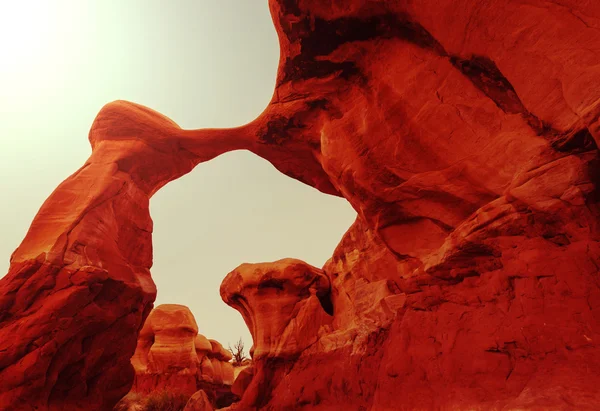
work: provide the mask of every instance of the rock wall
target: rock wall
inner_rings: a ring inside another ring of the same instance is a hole
[[[343,194],[359,215],[322,271],[331,281],[332,317],[313,303],[315,314],[304,314],[315,297],[284,286],[261,294],[271,302],[292,299],[296,305],[272,319],[261,315],[262,302],[243,284],[270,283],[269,277],[295,282],[287,264],[258,264],[251,269],[260,279],[244,275],[244,264],[225,279],[221,291],[227,304],[254,316],[246,320],[262,355],[255,357],[256,373],[238,409],[418,409],[597,409],[600,405],[598,387],[600,305],[598,209],[600,176],[598,120],[600,112],[600,8],[588,1],[469,1],[403,2],[381,1],[325,2],[307,1],[271,1],[282,52],[274,100],[261,118],[271,118],[271,138],[259,152],[282,171],[327,192]],[[288,166],[268,152],[275,143],[284,151],[303,145],[310,148],[328,178]],[[257,322],[266,330],[284,329],[286,338],[303,337],[286,346],[299,349],[281,353],[277,339],[267,346]],[[242,284],[232,291],[230,282],[241,273]],[[320,269],[305,267],[307,278]]]
[[[425,1],[358,0],[348,1],[270,0],[270,6],[280,41],[281,55],[273,101],[253,123],[231,130],[183,130],[156,112],[131,103],[113,102],[102,109],[89,132],[93,153],[85,165],[57,188],[40,210],[21,246],[13,253],[9,274],[0,280],[0,406],[11,410],[109,409],[130,388],[134,375],[129,359],[135,351],[136,338],[156,296],[150,276],[152,223],[148,211],[148,199],[164,184],[192,170],[195,165],[230,150],[247,149],[270,161],[278,170],[325,193],[344,196],[359,214],[322,270],[294,260],[240,267],[226,277],[221,291],[225,301],[240,310],[253,334],[255,360],[252,379],[236,409],[507,409],[599,409],[600,325],[599,161],[600,121],[600,8],[596,2],[573,0],[505,0]],[[269,314],[261,304],[280,310]]]

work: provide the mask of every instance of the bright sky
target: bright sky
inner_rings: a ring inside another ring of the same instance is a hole
[[[127,0],[82,1],[78,0],[0,0],[0,191],[3,197],[0,206],[0,272],[7,272],[9,257],[23,238],[37,210],[57,185],[83,164],[91,152],[87,136],[92,121],[103,104],[120,98],[146,105],[170,117],[183,128],[232,127],[251,121],[263,110],[272,96],[279,51],[266,0]],[[248,349],[252,339],[240,315],[221,301],[218,288],[225,275],[242,262],[261,262],[294,256],[321,267],[357,215],[344,199],[328,196],[277,172],[269,163],[247,152],[232,152],[199,166],[191,173],[163,188],[151,201],[151,212],[154,222],[154,265],[152,272],[159,291],[156,303],[177,303],[189,306],[197,319],[200,332],[227,345],[242,337]]]

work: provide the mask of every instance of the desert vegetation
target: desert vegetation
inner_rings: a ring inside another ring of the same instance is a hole
[[[234,347],[229,346],[229,350],[233,356],[232,363],[235,367],[239,366],[244,365],[244,361],[248,359],[245,353],[245,347],[244,343],[241,338],[232,346]]]

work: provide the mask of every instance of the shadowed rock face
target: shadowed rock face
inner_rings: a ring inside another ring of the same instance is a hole
[[[9,274],[0,281],[0,405],[8,409],[107,409],[129,390],[134,374],[128,362],[136,347],[136,335],[152,306],[156,291],[150,277],[152,225],[147,201],[162,186],[223,152],[246,148],[271,162],[278,170],[326,193],[344,196],[359,214],[322,270],[289,261],[238,267],[222,284],[223,300],[241,311],[254,336],[256,362],[253,376],[237,409],[314,409],[599,409],[600,319],[599,143],[600,139],[600,7],[596,2],[569,0],[463,1],[458,8],[455,1],[367,1],[273,0],[269,2],[280,41],[281,57],[273,101],[253,123],[232,130],[182,130],[158,113],[132,103],[114,102],[101,109],[89,135],[94,152],[84,166],[60,185],[41,208],[21,246],[13,253]],[[312,278],[327,278],[330,290],[325,301],[311,285]]]

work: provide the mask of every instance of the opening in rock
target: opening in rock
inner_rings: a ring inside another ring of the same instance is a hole
[[[355,219],[356,213],[345,199],[327,195],[282,174],[266,161],[248,152],[232,152],[200,165],[191,173],[161,189],[151,200],[151,213],[154,223],[154,265],[152,269],[153,278],[157,286],[157,299],[155,304],[174,303],[188,306],[196,318],[200,332],[225,344],[233,344],[241,337],[248,348],[252,345],[252,338],[240,314],[222,302],[218,290],[225,275],[243,262],[268,262],[292,256],[320,268],[330,256],[343,234]],[[331,315],[334,310],[326,295],[319,299],[324,310]]]
[[[58,48],[48,47],[47,56],[28,66],[27,76],[4,76],[11,79],[5,88],[7,100],[0,103],[12,115],[0,124],[0,131],[15,138],[0,141],[1,152],[8,153],[4,175],[20,176],[5,185],[4,196],[13,200],[6,203],[4,227],[10,227],[0,243],[0,250],[6,258],[15,249],[44,199],[67,177],[80,167],[91,152],[87,136],[95,114],[106,103],[120,99],[135,101],[164,113],[184,128],[229,127],[252,121],[263,109],[272,96],[279,54],[278,43],[266,2],[262,8],[250,3],[196,2],[179,3],[177,9],[134,1],[118,5],[71,5],[62,24],[65,37],[53,42]],[[279,173],[268,163],[249,153],[236,152],[202,165],[181,180],[168,185],[152,199],[152,217],[154,221],[154,265],[152,272],[159,292],[155,306],[164,303],[183,304],[191,308],[198,322],[198,332],[223,343],[225,349],[242,337],[248,353],[252,340],[239,314],[221,302],[218,285],[228,271],[243,262],[269,261],[291,255],[320,267],[354,219],[355,213],[343,199],[327,196]],[[60,402],[80,395],[112,402],[116,394],[105,391],[100,373],[86,380],[74,372],[87,367],[79,360],[67,365],[59,373],[61,380],[50,397],[51,402]],[[122,295],[119,283],[108,280],[94,302],[102,309]],[[75,339],[60,349],[57,364],[72,354],[83,356]],[[124,372],[122,379],[110,381],[118,395],[131,379]],[[114,352],[93,360],[101,364],[114,363]],[[82,343],[85,352],[97,350],[92,337]],[[153,333],[143,343],[149,347],[160,344]],[[54,67],[57,62],[77,61],[86,63]],[[123,326],[124,333],[135,333],[136,327]],[[85,385],[92,393],[83,393],[80,387]],[[89,273],[83,270],[79,275],[86,279]],[[166,20],[175,20],[177,24],[164,24]],[[23,163],[23,157],[36,160]]]
[[[326,294],[318,297],[320,303],[322,308],[323,308],[326,313],[332,316],[334,313],[334,308],[333,303],[331,299],[331,295],[332,294],[328,293]]]

